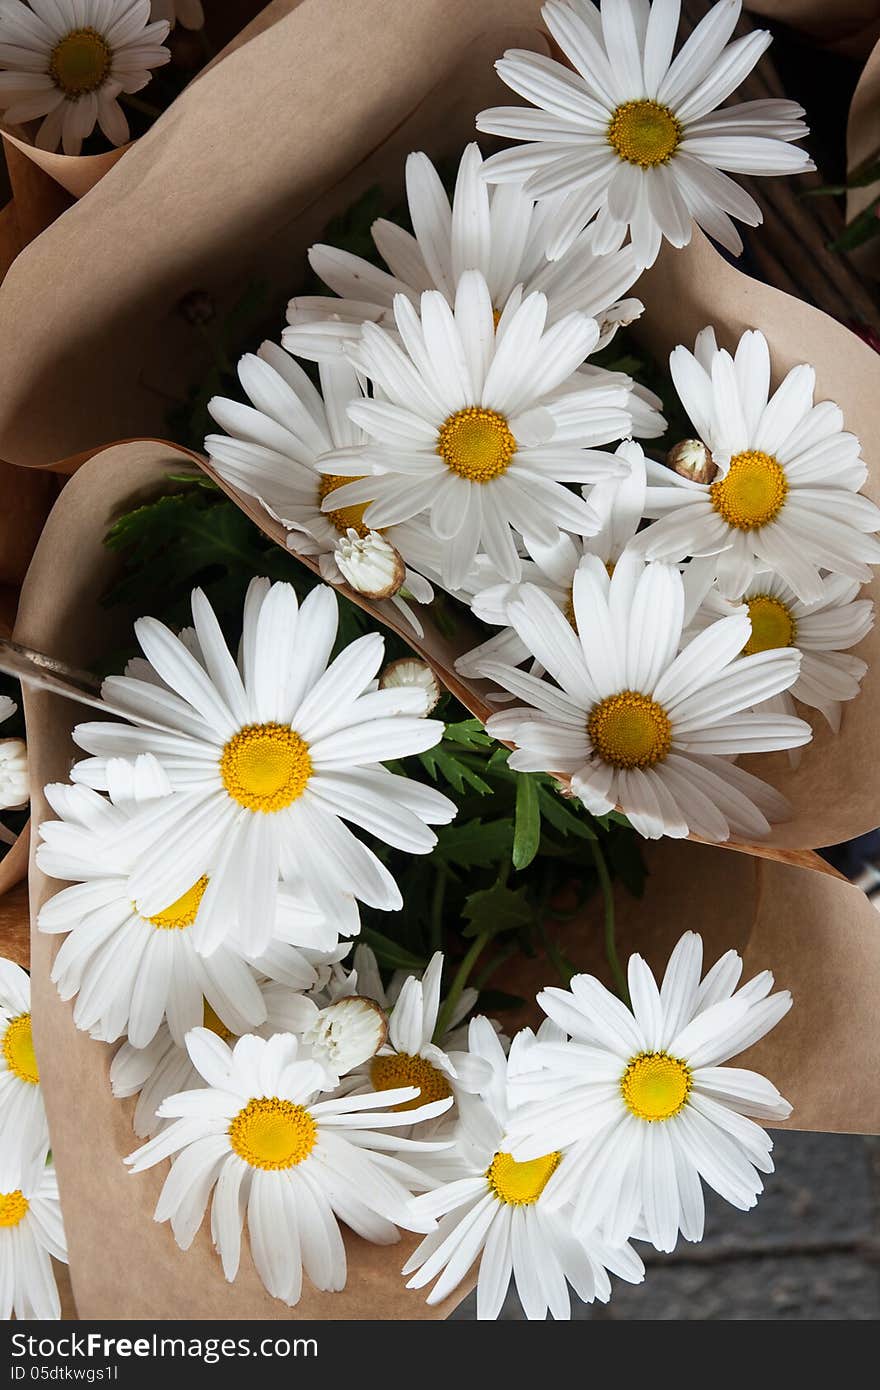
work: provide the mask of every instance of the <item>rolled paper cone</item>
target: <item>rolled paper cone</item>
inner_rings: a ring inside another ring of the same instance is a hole
[[[0,461],[0,585],[18,586],[23,579],[45,520],[58,493],[58,480],[50,473],[32,469],[19,468]]]
[[[99,153],[73,156],[57,151],[46,151],[37,147],[26,128],[0,123],[0,131],[5,141],[76,200],[81,199],[113,168],[132,146],[132,142]],[[257,33],[293,8],[300,0],[277,0],[265,7],[263,0],[214,0],[209,27],[212,40],[223,48],[212,61],[212,66],[222,61],[227,53],[246,43],[250,36],[250,22],[256,10],[264,10],[257,20]],[[145,90],[145,99],[149,100],[149,85]]]
[[[51,963],[61,941],[31,928],[32,1006],[36,1048],[49,1119],[69,1247],[71,1281],[80,1317],[87,1320],[116,1319],[443,1319],[472,1286],[468,1281],[445,1303],[429,1309],[423,1292],[407,1291],[399,1270],[420,1237],[406,1233],[394,1247],[374,1246],[344,1230],[349,1272],[347,1288],[340,1294],[319,1293],[305,1281],[301,1303],[293,1311],[264,1291],[244,1243],[241,1273],[234,1284],[226,1283],[205,1222],[190,1251],[179,1252],[168,1224],[158,1225],[151,1219],[167,1165],[133,1177],[121,1162],[139,1143],[130,1125],[133,1103],[114,1100],[108,1078],[113,1049],[74,1029],[71,1003],[62,1003],[50,978]],[[132,505],[157,490],[168,467],[181,464],[174,450],[127,445],[86,465],[66,487],[46,529],[22,594],[15,639],[78,667],[95,665],[129,627],[134,614],[109,614],[99,601],[118,564],[101,543],[108,525],[122,505]],[[24,691],[35,825],[51,814],[40,789],[46,782],[66,779],[75,751],[70,730],[83,713],[77,705],[41,690]],[[30,872],[32,918],[46,899],[63,885],[46,878],[32,861]],[[69,577],[61,594],[47,581],[56,565]]]
[[[847,127],[847,167],[850,174],[869,159],[880,160],[880,41],[874,47],[862,72],[851,103]],[[880,224],[878,224],[878,234],[851,252],[850,257],[859,270],[875,279],[880,277]],[[846,220],[849,225],[880,193],[880,180],[867,186],[848,190],[846,197]]]
[[[124,438],[168,434],[167,413],[212,366],[207,345],[177,311],[180,300],[195,289],[210,293],[222,317],[256,280],[265,285],[277,308],[279,333],[286,301],[303,278],[308,247],[367,190],[380,184],[390,207],[401,195],[406,153],[420,148],[437,157],[457,156],[473,135],[477,111],[507,98],[492,64],[507,47],[544,48],[537,0],[367,0],[355,6],[348,0],[285,0],[283,16],[272,4],[253,22],[248,41],[232,48],[185,89],[173,106],[94,187],[12,265],[0,290],[0,457],[29,464],[48,463]],[[47,322],[65,324],[64,334],[46,333]]]
[[[11,850],[0,862],[0,956],[10,959],[25,969],[30,969],[30,924],[28,886],[26,879],[28,868],[28,834],[25,830],[18,838]]]

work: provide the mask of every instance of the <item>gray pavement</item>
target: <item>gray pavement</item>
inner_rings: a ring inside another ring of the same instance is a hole
[[[634,1287],[616,1280],[609,1305],[577,1306],[576,1319],[717,1320],[871,1320],[880,1317],[880,1140],[866,1137],[778,1131],[775,1137],[776,1173],[768,1176],[757,1208],[748,1214],[737,1211],[707,1193],[707,1236],[699,1246],[682,1243],[674,1255],[665,1257],[641,1247],[648,1271],[644,1284]],[[514,1296],[509,1298],[502,1316],[508,1321],[523,1317]],[[474,1317],[472,1297],[457,1312],[455,1317]]]

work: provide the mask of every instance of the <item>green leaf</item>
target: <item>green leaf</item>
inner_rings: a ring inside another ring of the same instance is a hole
[[[363,927],[359,939],[373,950],[378,963],[386,968],[405,970],[411,972],[421,972],[425,967],[425,959],[408,951],[398,943],[373,928]]]
[[[456,823],[438,828],[438,843],[433,853],[444,862],[464,868],[488,867],[507,857],[512,849],[513,823],[509,817],[485,822],[479,817],[463,823]]]
[[[592,840],[597,837],[585,817],[585,813],[578,815],[572,808],[572,803],[564,798],[550,786],[540,786],[538,793],[541,813],[551,826],[565,836],[572,835],[585,840]]]
[[[512,861],[516,870],[523,870],[533,861],[538,851],[541,832],[541,817],[537,783],[533,775],[528,773],[519,773],[517,782]]]
[[[472,718],[466,720],[447,724],[444,735],[444,740],[453,742],[471,750],[477,751],[482,754],[486,748],[494,747],[494,740],[487,733],[479,720]]]
[[[829,243],[829,249],[836,251],[850,251],[880,234],[880,197],[878,197],[853,220],[836,239]]]
[[[526,896],[526,888],[512,889],[499,880],[490,888],[474,892],[466,898],[462,914],[469,924],[463,931],[464,937],[473,937],[485,933],[491,936],[530,924],[534,921],[534,914]]]
[[[491,793],[491,787],[473,768],[463,755],[459,755],[454,751],[449,751],[442,743],[418,756],[419,760],[434,781],[438,781],[438,773],[442,775],[445,781],[459,793],[463,795],[468,787],[482,796]]]

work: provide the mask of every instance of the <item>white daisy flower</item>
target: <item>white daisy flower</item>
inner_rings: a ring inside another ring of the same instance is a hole
[[[592,447],[629,433],[628,389],[571,375],[595,345],[598,332],[594,319],[572,312],[546,330],[547,299],[538,292],[505,311],[495,329],[489,288],[480,271],[466,271],[458,280],[454,311],[440,292],[430,290],[421,296],[421,317],[407,297],[396,295],[393,310],[403,348],[391,333],[369,322],[362,325],[360,342],[345,349],[358,369],[374,383],[375,398],[351,402],[348,416],[367,433],[368,443],[332,452],[318,464],[322,471],[355,479],[323,502],[324,508],[364,506],[363,523],[376,529],[424,514],[439,545],[442,580],[453,591],[461,587],[481,548],[503,576],[513,581],[521,574],[516,535],[547,545],[556,542],[560,529],[592,535],[598,521],[588,504],[562,484],[598,481],[621,471],[613,456]]]
[[[868,665],[847,650],[861,642],[874,626],[874,602],[858,598],[859,584],[835,574],[820,580],[824,597],[817,603],[805,605],[779,577],[765,572],[756,576],[741,597],[751,622],[751,635],[744,654],[792,646],[802,652],[799,675],[789,690],[774,698],[778,708],[787,714],[795,713],[794,700],[821,711],[833,732],[840,732],[841,704],[856,697]],[[735,610],[737,606],[723,599],[716,590],[710,591],[691,625],[694,633]]]
[[[165,20],[173,28],[176,23],[191,31],[202,29],[206,23],[202,0],[151,0],[151,17],[154,21]]]
[[[404,657],[391,662],[383,668],[379,680],[379,689],[405,688],[417,688],[424,696],[424,714],[429,715],[438,705],[443,693],[439,682],[432,668],[425,662],[414,658]]]
[[[687,931],[672,952],[660,989],[641,955],[630,956],[628,975],[632,1012],[591,975],[574,976],[568,990],[549,988],[537,996],[542,1008],[572,1039],[561,1043],[537,1043],[528,1051],[527,1067],[512,1083],[512,1096],[519,1107],[512,1116],[508,1140],[513,1158],[526,1163],[546,1152],[548,1142],[565,1152],[565,1161],[547,1184],[546,1197],[551,1207],[574,1203],[574,1218],[579,1230],[600,1225],[610,1239],[623,1238],[641,1225],[657,1250],[672,1251],[680,1231],[690,1241],[703,1237],[704,1207],[700,1178],[741,1211],[753,1208],[763,1187],[759,1173],[773,1172],[770,1137],[748,1117],[780,1121],[792,1111],[773,1084],[755,1072],[721,1065],[767,1034],[789,1010],[792,1001],[788,990],[771,995],[773,975],[765,970],[737,990],[743,962],[733,949],[720,958],[701,982],[702,939]]]
[[[134,816],[117,838],[130,848],[136,864],[127,891],[143,917],[159,914],[208,876],[192,934],[197,951],[207,955],[226,940],[251,959],[261,956],[276,935],[278,876],[304,886],[329,922],[340,909],[340,895],[349,895],[383,911],[401,907],[400,891],[384,864],[343,823],[347,820],[407,853],[429,853],[437,839],[428,824],[449,822],[456,805],[434,789],[378,766],[382,760],[424,751],[442,738],[444,724],[420,717],[424,703],[418,691],[371,689],[383,658],[384,640],[375,632],[353,642],[328,666],[338,627],[337,598],[330,588],[317,587],[300,606],[291,585],[254,579],[245,599],[240,668],[232,659],[211,606],[200,589],[192,593],[193,619],[204,664],[160,621],[143,617],[134,626],[142,651],[171,692],[154,683],[123,676],[107,678],[102,689],[118,708],[130,710],[130,723],[87,722],[74,729],[74,740],[94,757],[74,766],[73,779],[104,791],[108,788],[108,759],[154,752],[168,777],[173,792]]]
[[[740,339],[734,356],[718,347],[712,327],[699,333],[693,354],[680,345],[670,355],[670,368],[681,401],[719,470],[718,478],[710,484],[693,482],[658,464],[649,463],[645,515],[662,518],[640,535],[635,546],[649,558],[675,561],[694,555],[708,585],[715,578],[724,596],[738,599],[758,569],[777,572],[804,603],[820,602],[824,595],[820,573],[824,569],[864,583],[871,578],[870,564],[880,563],[880,542],[873,534],[880,526],[880,509],[858,492],[867,475],[856,436],[843,431],[843,412],[830,400],[814,404],[815,372],[809,365],[794,366],[771,397],[769,345],[761,331],[746,331]]]
[[[6,695],[0,695],[0,724],[11,718],[18,708],[16,702]]]
[[[435,1190],[414,1199],[413,1210],[439,1220],[438,1228],[426,1237],[403,1268],[410,1288],[421,1288],[440,1274],[426,1302],[436,1304],[452,1293],[478,1258],[477,1319],[497,1319],[512,1278],[527,1318],[544,1320],[549,1310],[555,1319],[570,1318],[569,1283],[583,1302],[608,1301],[611,1291],[607,1268],[633,1283],[645,1278],[642,1261],[623,1239],[615,1246],[596,1231],[583,1238],[572,1231],[570,1210],[549,1209],[544,1194],[551,1177],[568,1162],[566,1153],[551,1150],[524,1162],[517,1162],[506,1149],[506,1134],[511,1110],[508,1093],[508,1059],[489,1021],[478,1017],[470,1023],[470,1052],[487,1062],[492,1072],[479,1097],[469,1097],[462,1106],[454,1153],[456,1163],[451,1179]],[[538,1032],[538,1041],[561,1041],[565,1036],[549,1021]],[[513,1064],[520,1040],[515,1038],[510,1056]]]
[[[600,519],[600,528],[593,537],[583,538],[561,534],[556,544],[546,547],[531,543],[532,560],[523,562],[522,583],[534,584],[548,595],[569,620],[573,620],[572,593],[575,573],[585,554],[593,554],[602,560],[610,574],[623,551],[637,532],[643,514],[646,483],[644,452],[637,443],[629,439],[617,447],[616,454],[629,470],[625,476],[597,483],[588,494],[589,503]],[[480,677],[484,659],[518,666],[531,655],[513,628],[507,624],[507,607],[517,598],[521,585],[497,581],[497,576],[492,575],[488,585],[478,589],[471,601],[472,612],[485,623],[503,630],[458,659],[455,664],[458,673],[467,677]],[[542,674],[540,663],[532,663],[532,674]]]
[[[75,882],[49,899],[39,911],[38,926],[43,932],[68,933],[54,961],[51,974],[63,1000],[76,996],[74,1023],[100,1041],[112,1042],[126,1032],[133,1048],[146,1048],[164,1022],[180,1047],[188,1030],[203,1023],[204,1001],[237,1036],[264,1022],[267,1012],[251,966],[228,944],[222,944],[209,956],[200,956],[194,945],[195,926],[209,878],[202,874],[179,899],[147,918],[140,913],[127,888],[135,860],[124,834],[141,809],[171,791],[166,776],[151,755],[141,755],[134,766],[112,758],[107,766],[110,802],[84,786],[49,785],[45,795],[60,820],[43,824],[36,860],[45,874]],[[285,980],[295,979],[297,988],[312,988],[319,978],[305,951],[333,951],[340,944],[336,930],[308,900],[279,884],[276,925],[296,942],[286,947],[277,942],[260,964],[270,976],[277,960]],[[122,798],[122,787],[136,794]]]
[[[138,1097],[133,1117],[134,1132],[141,1138],[150,1137],[167,1127],[170,1121],[161,1119],[158,1114],[161,1105],[169,1096],[202,1087],[203,1082],[185,1047],[176,1043],[164,1021],[147,1047],[137,1048],[127,1039],[114,1055],[110,1072],[111,1089],[117,1098]],[[314,1025],[319,1016],[319,1007],[316,999],[276,981],[265,980],[258,985],[263,1005],[264,1021],[255,1029],[233,1030],[224,1023],[206,998],[203,1005],[202,1026],[231,1046],[247,1031],[267,1040],[277,1033],[301,1034]]]
[[[763,219],[756,201],[722,171],[755,175],[791,175],[815,168],[806,152],[789,144],[807,134],[802,108],[789,100],[761,99],[718,109],[748,75],[772,40],[768,31],[755,31],[728,44],[741,12],[741,0],[721,0],[703,17],[673,60],[681,0],[653,0],[650,8],[640,0],[602,0],[600,9],[588,0],[551,1],[542,7],[543,20],[571,66],[529,51],[510,50],[495,65],[504,83],[538,109],[496,106],[477,115],[477,129],[528,143],[487,159],[483,175],[493,182],[521,184],[527,197],[554,199],[553,236],[546,253],[553,259],[564,254],[580,230],[595,219],[592,248],[598,253],[619,249],[628,232],[639,264],[652,265],[664,237],[677,247],[690,242],[693,221],[736,255],[743,245],[729,213],[748,225],[757,226]]]
[[[486,726],[491,735],[517,744],[509,765],[519,771],[546,771],[570,775],[572,791],[597,816],[619,807],[641,835],[685,837],[691,831],[713,841],[766,835],[770,818],[783,819],[788,809],[783,797],[731,761],[740,754],[800,746],[812,737],[809,724],[789,716],[746,711],[793,685],[800,667],[800,652],[786,649],[740,656],[752,631],[744,611],[715,622],[679,652],[684,610],[683,582],[677,570],[664,564],[645,565],[628,549],[610,576],[598,557],[584,557],[572,586],[575,628],[544,592],[527,585],[509,610],[511,624],[557,685],[512,667],[484,661],[483,672],[529,705],[493,715]]]
[[[251,405],[215,396],[208,404],[210,415],[228,434],[207,436],[204,447],[222,478],[255,499],[288,529],[287,546],[299,555],[317,559],[322,579],[331,584],[342,584],[347,578],[338,562],[340,547],[353,529],[357,536],[366,539],[371,529],[364,524],[364,504],[321,510],[324,500],[351,480],[347,477],[335,477],[320,470],[317,461],[331,450],[357,447],[366,443],[366,436],[346,415],[348,403],[363,396],[363,388],[353,367],[341,357],[320,366],[320,394],[301,367],[276,345],[265,341],[257,356],[246,354],[239,363],[238,376]],[[380,528],[383,536],[406,561],[440,556],[425,528],[415,528],[411,523]],[[420,636],[422,631],[406,598],[426,603],[433,599],[433,588],[421,574],[407,567],[403,582],[404,594],[397,594],[388,601],[409,620]]]
[[[393,296],[403,293],[417,310],[422,291],[436,288],[453,307],[459,278],[466,270],[479,270],[487,282],[496,321],[512,298],[540,291],[547,296],[549,325],[575,309],[596,319],[600,327],[596,349],[606,346],[617,330],[639,318],[644,307],[638,299],[622,298],[637,279],[641,269],[631,246],[605,257],[594,252],[591,231],[577,238],[562,262],[548,262],[545,252],[554,234],[554,205],[550,200],[537,205],[514,184],[491,188],[481,176],[483,160],[477,143],[469,144],[462,155],[451,206],[439,175],[426,153],[411,153],[406,160],[406,191],[414,235],[382,218],[371,226],[373,242],[389,269],[385,271],[356,255],[329,245],[315,244],[308,253],[312,270],[339,297],[303,296],[290,300],[284,344],[291,352],[318,361],[339,353],[366,320],[394,330]]]
[[[67,1249],[54,1167],[49,1163],[30,1181],[21,1180],[20,1186],[7,1190],[0,1187],[0,1320],[9,1321],[14,1315],[16,1319],[44,1321],[61,1319],[60,1301],[51,1262],[52,1257],[67,1264]]]
[[[466,1030],[456,1030],[455,1025],[463,1016],[460,1011],[438,1042],[434,1041],[440,1010],[444,953],[436,952],[420,978],[412,974],[405,979],[390,1010],[387,1041],[371,1060],[351,1070],[342,1083],[343,1093],[350,1094],[395,1090],[403,1086],[416,1088],[416,1098],[394,1108],[408,1111],[428,1102],[450,1098],[458,1103],[463,1095],[479,1090],[489,1079],[488,1064],[468,1051]],[[370,997],[376,987],[362,951],[359,947],[355,957],[359,993]],[[473,1006],[475,992],[471,992],[467,1001]]]
[[[117,98],[139,92],[151,82],[152,70],[169,62],[171,52],[162,45],[170,27],[166,21],[150,23],[150,0],[31,0],[28,6],[17,0],[5,0],[0,17],[0,107],[5,107],[5,122],[15,125],[43,118],[35,139],[36,147],[54,152],[60,145],[66,155],[79,155],[82,143],[98,124],[111,145],[123,145],[129,138],[129,123]]]
[[[363,943],[357,943],[353,955],[352,987],[360,995],[373,999],[389,1014],[397,1003],[404,985],[412,976],[411,972],[399,969],[393,972],[387,986],[383,984],[375,954],[371,948]],[[444,1047],[463,1048],[467,1043],[467,1029],[459,1027],[478,1003],[479,991],[467,985],[461,992],[450,1016],[448,1030],[440,1041]]]
[[[49,1135],[31,1026],[30,983],[28,975],[12,961],[0,957],[0,1113],[3,1117],[3,1137],[0,1143],[0,1192],[10,1192],[21,1186],[26,1192],[38,1184],[49,1147]]]
[[[414,1098],[412,1087],[348,1098],[322,1096],[326,1074],[316,1062],[300,1059],[297,1038],[281,1033],[268,1041],[247,1035],[231,1050],[209,1031],[196,1029],[187,1038],[189,1053],[208,1087],[167,1099],[161,1113],[177,1121],[126,1160],[137,1173],[177,1154],[156,1207],[155,1220],[170,1220],[178,1245],[188,1248],[201,1223],[212,1191],[211,1230],[228,1281],[234,1280],[239,1268],[242,1228],[246,1216],[253,1262],[268,1292],[294,1307],[300,1299],[303,1270],[316,1288],[327,1291],[343,1289],[348,1274],[339,1220],[370,1242],[389,1245],[399,1239],[397,1227],[425,1230],[431,1225],[412,1215],[406,1154],[421,1152],[423,1144],[387,1134],[388,1129],[431,1118],[449,1107],[450,1100],[439,1100],[402,1115],[391,1108]]]

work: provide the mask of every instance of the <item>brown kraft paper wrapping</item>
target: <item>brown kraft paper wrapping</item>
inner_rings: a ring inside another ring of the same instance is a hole
[[[506,97],[492,64],[506,47],[547,47],[538,31],[540,0],[359,0],[303,0],[282,17],[266,28],[272,5],[251,26],[251,37],[198,77],[160,120],[92,190],[17,258],[0,290],[0,459],[43,465],[123,438],[167,434],[167,410],[199,378],[207,362],[204,345],[176,310],[180,297],[195,289],[209,291],[223,314],[255,279],[275,289],[281,305],[301,280],[306,251],[331,219],[378,182],[392,201],[402,189],[404,156],[415,147],[455,158],[474,133],[475,112]]]
[[[638,945],[657,966],[681,931],[690,926],[704,934],[707,962],[732,945],[745,954],[748,975],[768,966],[795,995],[796,1008],[747,1059],[767,1072],[795,1105],[794,1126],[859,1132],[880,1128],[876,1079],[880,1056],[875,1020],[880,973],[880,933],[875,912],[860,891],[833,876],[698,845],[663,842],[648,848],[650,875],[644,901],[638,905],[617,894],[622,950]],[[347,1233],[349,1285],[342,1295],[321,1295],[307,1286],[300,1306],[291,1312],[264,1292],[246,1254],[238,1282],[227,1285],[204,1227],[188,1253],[177,1251],[169,1228],[151,1220],[163,1172],[129,1175],[120,1160],[137,1145],[130,1124],[131,1102],[114,1101],[107,1082],[112,1048],[93,1042],[72,1025],[72,1005],[61,1003],[48,975],[59,941],[31,927],[32,981],[35,1035],[70,1245],[73,1292],[82,1318],[239,1318],[406,1319],[446,1316],[463,1290],[438,1309],[428,1310],[419,1294],[406,1291],[398,1271],[414,1237],[388,1249],[372,1247]],[[131,444],[89,462],[69,483],[50,517],[24,587],[15,638],[76,665],[98,664],[128,622],[121,614],[111,617],[98,603],[116,564],[101,542],[108,525],[121,510],[153,495],[168,465],[179,467],[179,453],[149,444]],[[24,699],[35,788],[67,776],[76,752],[69,733],[82,710],[59,697],[29,689]],[[600,970],[598,904],[580,922],[565,928],[565,946],[578,966]],[[522,959],[509,966],[504,985],[528,998],[551,978],[550,966]],[[31,916],[60,885],[44,877],[31,859]],[[34,791],[35,825],[49,813],[42,793]],[[59,568],[69,578],[61,592],[50,580]]]

